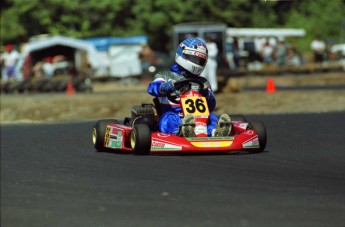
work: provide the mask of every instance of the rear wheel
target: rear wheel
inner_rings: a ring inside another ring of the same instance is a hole
[[[248,126],[248,129],[251,129],[256,131],[257,133],[260,147],[258,151],[259,152],[265,151],[263,150],[265,149],[267,142],[267,135],[265,127],[263,123],[261,122],[250,122]]]
[[[130,139],[131,145],[133,152],[133,154],[138,155],[147,155],[150,153],[151,145],[151,131],[148,125],[146,124],[135,124],[132,131],[131,130],[131,135]]]
[[[108,124],[116,124],[120,123],[116,120],[114,119],[104,119],[96,122],[94,126],[93,125],[92,138],[93,144],[96,150],[100,152],[104,152],[109,151],[109,149],[104,147],[104,142],[106,130]]]

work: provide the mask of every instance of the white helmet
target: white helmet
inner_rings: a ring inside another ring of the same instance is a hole
[[[207,62],[208,56],[208,51],[206,46],[204,42],[199,39],[195,38],[190,38],[181,42],[176,50],[175,61],[177,64],[192,74],[197,76],[201,74],[204,69]]]

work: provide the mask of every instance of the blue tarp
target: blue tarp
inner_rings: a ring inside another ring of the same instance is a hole
[[[110,46],[115,45],[134,44],[136,44],[147,43],[148,39],[146,36],[133,36],[129,37],[101,37],[89,38],[83,39],[86,41],[94,45],[98,51],[106,51],[108,50]]]

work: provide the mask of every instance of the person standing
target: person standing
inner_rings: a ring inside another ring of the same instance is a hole
[[[320,35],[317,35],[314,40],[313,40],[311,44],[311,48],[313,52],[314,58],[314,62],[317,63],[322,63],[324,59],[324,56],[326,48],[325,42],[322,40]]]
[[[43,71],[46,77],[47,78],[49,79],[53,77],[54,73],[54,68],[52,64],[52,57],[49,56],[44,59],[44,62],[42,66]]]
[[[261,50],[261,55],[264,63],[269,64],[271,64],[272,63],[274,58],[273,59],[274,48],[271,44],[268,39],[267,40],[264,44]]]
[[[2,59],[4,63],[3,75],[3,79],[6,80],[10,80],[14,79],[15,75],[15,66],[19,58],[19,54],[18,51],[14,50],[13,45],[11,44],[7,44],[5,48],[6,52],[2,54]]]
[[[285,41],[283,37],[279,37],[277,46],[275,50],[276,59],[276,63],[278,66],[279,67],[284,67],[286,65],[287,59],[287,47],[285,43]]]
[[[143,71],[148,70],[149,66],[153,63],[154,57],[154,52],[149,46],[147,43],[142,43],[141,45],[141,49],[139,53],[139,58],[141,61],[142,69]]]
[[[213,92],[217,92],[218,90],[217,71],[217,59],[218,51],[217,44],[214,42],[212,40],[210,36],[206,36],[205,39],[205,43],[207,47],[208,51],[208,60],[204,70],[201,74],[200,76],[205,77],[209,82],[211,86],[211,88]]]

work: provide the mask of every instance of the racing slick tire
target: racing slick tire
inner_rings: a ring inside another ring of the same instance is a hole
[[[231,121],[236,121],[247,122],[247,120],[245,116],[243,115],[235,115],[229,114]]]
[[[148,125],[146,124],[135,124],[132,131],[131,132],[130,139],[132,150],[134,155],[147,155],[150,153],[151,145],[151,131]]]
[[[108,124],[116,124],[120,123],[116,120],[114,119],[105,119],[97,121],[93,127],[92,138],[93,144],[97,152],[105,152],[110,151],[110,149],[105,147],[104,146],[104,142],[106,130]]]
[[[263,123],[261,122],[250,122],[248,126],[248,129],[251,129],[256,131],[257,133],[260,147],[257,151],[257,152],[261,152],[264,151],[265,148],[267,143],[267,135],[265,127]]]

